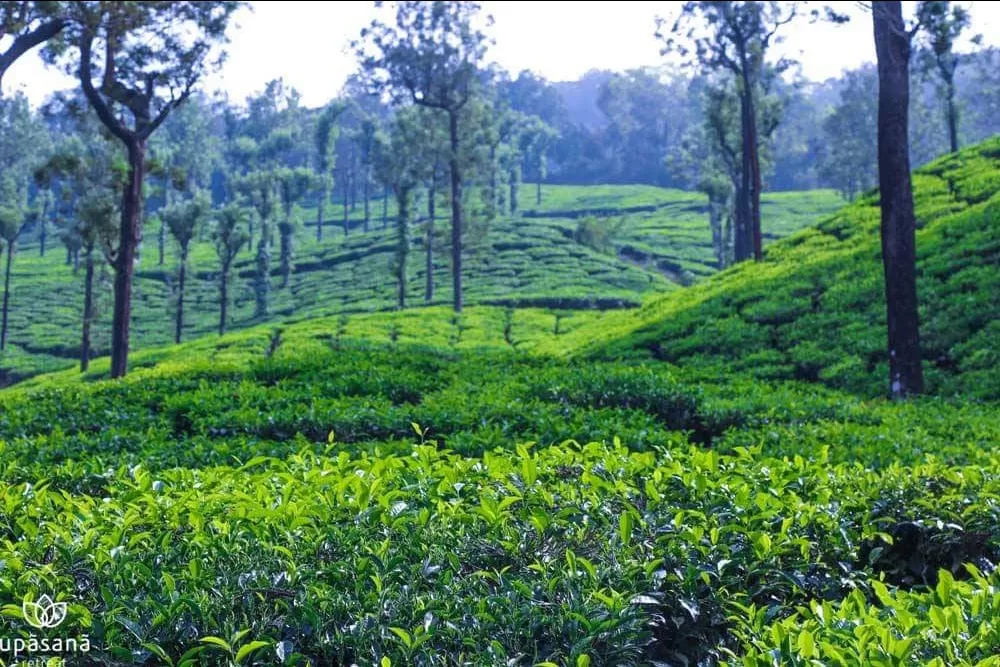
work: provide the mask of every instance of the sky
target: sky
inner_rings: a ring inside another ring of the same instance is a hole
[[[496,22],[490,32],[496,42],[488,57],[513,73],[530,69],[552,81],[574,80],[593,68],[622,71],[633,68],[668,64],[654,35],[656,16],[671,20],[677,15],[681,2],[520,2],[508,1],[482,2],[484,11],[492,14]],[[228,60],[221,70],[204,81],[203,90],[225,92],[236,102],[262,89],[267,81],[280,77],[299,90],[306,106],[320,106],[335,96],[356,63],[348,45],[372,19],[372,2],[353,1],[331,2],[262,1],[250,3],[253,11],[239,10],[229,34]],[[801,62],[801,74],[811,80],[823,80],[874,59],[871,19],[856,2],[832,2],[839,10],[853,16],[849,24],[839,26],[802,20],[786,27],[780,55],[792,56]],[[75,81],[54,70],[45,68],[34,53],[18,61],[4,79],[4,94],[22,88],[35,106],[54,90],[75,86]],[[1000,3],[979,1],[960,3],[971,11],[972,25],[969,35],[981,33],[986,44],[1000,46]]]

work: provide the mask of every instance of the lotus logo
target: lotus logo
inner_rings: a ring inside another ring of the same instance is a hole
[[[58,626],[65,620],[67,613],[67,602],[54,602],[48,595],[44,595],[35,602],[25,600],[22,605],[24,619],[30,625],[36,628],[54,628]]]

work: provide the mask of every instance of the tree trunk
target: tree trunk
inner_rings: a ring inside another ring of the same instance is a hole
[[[397,200],[398,205],[397,234],[397,304],[399,309],[404,309],[406,305],[406,290],[407,260],[409,252],[408,221],[409,216],[410,192],[408,188],[399,188]]]
[[[946,83],[947,107],[947,118],[951,151],[952,153],[956,153],[959,149],[958,130],[958,110],[955,101],[955,97],[954,72]]]
[[[258,243],[255,290],[256,304],[255,316],[259,318],[267,318],[269,314],[270,270],[270,231],[262,228],[261,237]]]
[[[179,272],[178,300],[177,304],[175,334],[175,343],[179,344],[182,338],[182,334],[184,310],[184,297],[187,259],[188,255],[188,247],[185,245],[181,247],[181,258]]]
[[[79,248],[74,248],[72,251],[72,271],[75,276],[78,272],[80,264],[80,252]]]
[[[228,262],[223,264],[220,276],[220,284],[219,288],[220,294],[220,308],[219,335],[222,336],[225,332],[227,320],[228,300],[228,276],[230,268]]]
[[[122,212],[118,253],[116,260],[112,337],[111,378],[119,378],[125,376],[128,366],[128,361],[133,273],[136,253],[140,233],[139,218],[145,163],[145,141],[133,138],[128,142],[127,149],[129,161],[129,170],[127,183],[122,196]]]
[[[15,250],[15,241],[8,241],[5,273],[4,282],[4,292],[2,310],[2,324],[0,324],[0,351],[4,350],[6,346],[8,330],[9,294],[10,276],[11,272],[12,260]]]
[[[518,187],[520,178],[516,171],[511,169],[509,189],[510,187],[509,200],[510,211],[512,215],[517,211],[518,205]]]
[[[283,289],[288,287],[292,270],[292,226],[289,221],[279,227],[280,239],[280,268],[282,277],[282,281],[280,287]]]
[[[388,187],[384,186],[383,190],[382,213],[382,219],[383,229],[387,229],[388,225],[388,204],[389,194]]]
[[[434,294],[433,258],[434,248],[434,230],[436,211],[437,171],[436,168],[432,175],[431,183],[428,192],[428,218],[426,226],[426,248],[425,269],[426,273],[425,302],[429,303],[433,300]]]
[[[458,110],[450,110],[449,115],[451,196],[452,220],[451,238],[452,244],[453,300],[454,312],[461,313],[463,306],[462,283],[462,255],[462,186],[459,159]]]
[[[542,202],[542,184],[540,176],[536,184],[536,205],[540,206]]]
[[[161,223],[158,235],[158,265],[163,266],[165,262],[165,249],[167,238],[167,227],[165,222],[161,218]],[[169,207],[171,203],[170,191],[171,191],[170,179],[167,177],[164,182],[164,206]]]
[[[887,312],[890,395],[894,400],[923,392],[923,381],[920,351],[915,252],[915,219],[910,170],[908,135],[909,75],[910,39],[903,22],[901,2],[885,2],[873,3],[872,9],[879,79],[878,116],[878,152],[882,251],[884,267]]]
[[[350,166],[350,178],[349,176],[350,186],[349,190],[350,196],[350,208],[351,212],[356,211],[357,203],[357,175],[355,169],[355,150],[353,142],[351,146],[349,162]]]
[[[316,240],[318,243],[322,241],[323,235],[323,218],[325,203],[327,196],[327,189],[325,185],[320,188],[320,195],[317,208],[317,219]]]
[[[760,200],[762,183],[760,169],[755,106],[753,96],[753,86],[745,64],[742,71],[741,110],[742,158],[741,188],[744,192],[745,216],[744,232],[748,235],[744,242],[744,249],[748,254],[741,259],[748,259],[751,253],[756,261],[762,261],[762,250]]]
[[[81,373],[88,371],[91,349],[91,327],[93,315],[93,291],[94,275],[93,246],[87,248],[85,263],[84,297],[81,342],[80,367]]]
[[[349,201],[348,188],[349,175],[345,168],[342,187],[343,193],[343,227],[345,236],[349,233]]]
[[[43,211],[43,216],[39,220],[40,227],[39,232],[39,243],[40,257],[44,257],[46,252],[47,230],[47,224]]]
[[[365,176],[363,185],[364,211],[364,231],[366,232],[370,231],[370,193],[369,189],[370,183],[370,178],[366,168]]]

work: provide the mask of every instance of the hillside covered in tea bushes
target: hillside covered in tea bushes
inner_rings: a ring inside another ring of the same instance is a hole
[[[602,318],[601,323],[552,346],[552,352],[569,351],[592,358],[652,359],[750,374],[759,378],[804,380],[871,396],[880,395],[888,372],[885,357],[885,306],[879,234],[878,193],[870,193],[853,204],[768,248],[764,264],[741,264],[686,290],[650,299],[639,309]],[[1000,399],[1000,165],[1000,137],[928,164],[914,175],[917,234],[918,288],[925,373],[932,393]]]

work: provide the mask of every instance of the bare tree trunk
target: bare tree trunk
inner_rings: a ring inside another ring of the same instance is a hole
[[[4,350],[6,346],[8,331],[9,295],[10,276],[11,272],[12,260],[15,250],[15,241],[9,241],[7,245],[7,252],[4,285],[4,291],[2,311],[2,325],[0,325],[0,351]]]
[[[433,300],[434,292],[433,262],[434,240],[434,228],[436,212],[437,169],[432,174],[431,184],[428,191],[428,218],[426,228],[426,252],[425,267],[426,275],[425,300],[428,304]]]
[[[145,150],[145,141],[133,138],[128,142],[129,170],[127,183],[122,195],[122,216],[118,254],[116,259],[115,298],[113,312],[111,378],[121,378],[127,373],[128,361],[133,274],[136,252],[140,234],[139,218],[144,174]]]
[[[398,205],[397,236],[397,307],[402,310],[406,307],[406,290],[407,260],[409,252],[409,240],[408,233],[410,188],[399,188],[397,200]]]
[[[382,219],[383,229],[387,229],[388,225],[388,204],[389,194],[388,187],[384,185],[383,189],[382,206]]]
[[[40,257],[44,257],[46,252],[47,230],[47,224],[44,210],[43,215],[39,219],[40,228],[39,231]]]
[[[536,205],[540,206],[542,202],[542,185],[541,178],[540,176],[536,183]]]
[[[321,190],[317,208],[317,218],[316,241],[321,243],[323,236],[323,218],[325,203],[327,196],[327,189],[325,185],[321,187]]]
[[[920,348],[915,249],[915,219],[910,169],[908,135],[909,77],[910,37],[904,25],[900,1],[873,3],[872,9],[879,79],[878,118],[878,152],[882,251],[884,267],[887,311],[890,394],[895,400],[924,391]]]
[[[510,176],[510,182],[509,187],[510,191],[509,196],[509,201],[510,213],[513,214],[517,211],[518,205],[518,196],[519,176],[516,172],[516,170],[512,170]]]
[[[762,247],[760,201],[762,184],[760,169],[759,151],[756,122],[756,115],[753,94],[753,85],[750,79],[746,63],[742,69],[741,116],[743,165],[741,187],[745,189],[744,195],[746,206],[748,241],[749,249],[756,261],[762,261]]]
[[[181,258],[179,272],[178,300],[177,304],[175,334],[175,343],[179,344],[182,338],[182,334],[184,311],[184,296],[185,288],[186,268],[188,253],[188,247],[185,245],[181,247]]]
[[[368,173],[368,169],[366,166],[363,185],[364,211],[364,232],[370,232],[370,177]]]
[[[946,82],[947,108],[947,118],[951,152],[955,154],[959,150],[958,127],[958,111],[955,100],[954,72]]]
[[[81,341],[80,370],[85,373],[89,368],[91,349],[91,327],[93,315],[93,293],[94,273],[93,246],[87,248],[85,264],[84,302]]]
[[[228,282],[230,266],[227,263],[222,266],[219,289],[220,293],[220,308],[219,335],[222,336],[225,332],[227,322],[228,300]]]
[[[451,234],[452,246],[453,296],[453,303],[455,312],[462,313],[463,305],[462,282],[462,184],[459,161],[458,110],[449,110],[450,154],[450,167],[452,224]]]
[[[355,169],[355,148],[353,142],[351,145],[349,162],[350,168],[350,186],[349,190],[350,194],[350,209],[352,212],[356,211],[357,205],[357,175]]]
[[[343,195],[343,227],[345,236],[349,233],[349,198],[348,191],[349,187],[348,182],[350,178],[345,166],[344,176],[342,185]]]
[[[167,227],[165,222],[161,217],[161,223],[158,234],[158,265],[163,266],[165,262],[165,249],[167,238]],[[164,178],[164,206],[169,207],[171,203],[171,188],[170,177]]]

